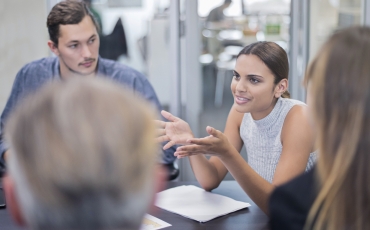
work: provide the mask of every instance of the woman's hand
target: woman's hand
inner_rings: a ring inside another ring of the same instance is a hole
[[[210,136],[203,138],[193,138],[188,140],[188,144],[192,144],[185,146],[179,147],[175,153],[178,158],[181,158],[194,155],[203,154],[211,155],[221,157],[225,156],[229,153],[231,148],[234,148],[229,142],[226,136],[220,131],[208,126],[206,129]]]
[[[163,110],[162,109],[161,113],[166,119],[170,121],[171,122],[166,122],[158,120],[156,120],[156,123],[158,127],[157,132],[157,138],[156,138],[158,142],[162,142],[169,141],[163,148],[165,150],[176,144],[184,145],[188,145],[188,140],[194,138],[194,136],[191,129],[187,122],[175,116],[174,116],[170,113]]]

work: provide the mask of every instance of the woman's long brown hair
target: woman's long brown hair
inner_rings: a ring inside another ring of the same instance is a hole
[[[331,230],[350,229],[370,229],[370,28],[364,27],[353,27],[335,33],[325,44],[312,63],[306,75],[305,81],[309,83],[313,100],[313,111],[318,137],[317,144],[319,156],[316,174],[320,187],[318,195],[310,211],[306,224],[305,229],[327,229]]]

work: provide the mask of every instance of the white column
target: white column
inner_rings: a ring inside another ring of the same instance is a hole
[[[363,10],[362,19],[362,24],[368,26],[370,26],[370,0],[362,0],[362,6]]]
[[[200,135],[199,134],[199,115],[202,109],[202,82],[201,68],[199,60],[201,41],[200,33],[198,11],[197,13],[198,5],[198,0],[187,0],[186,3],[185,35],[186,45],[186,55],[185,64],[186,68],[185,70],[186,76],[184,76],[186,80],[186,119],[193,131],[196,136]]]
[[[184,62],[185,70],[183,71],[186,88],[186,96],[185,100],[186,104],[185,119],[188,122],[196,137],[199,137],[199,118],[202,108],[202,81],[201,69],[199,59],[201,41],[199,24],[198,7],[198,0],[186,0],[185,5],[185,49],[183,50],[185,59]],[[181,180],[186,181],[192,181],[196,180],[188,159],[182,159],[180,162]]]
[[[291,14],[290,37],[290,49],[289,58],[290,63],[289,84],[290,84],[289,89],[292,98],[303,101],[305,101],[306,94],[305,90],[302,86],[302,82],[308,60],[308,52],[309,48],[308,35],[309,25],[308,27],[309,4],[308,0],[297,1],[291,0]]]
[[[170,64],[169,69],[170,67],[171,81],[171,89],[168,89],[171,91],[170,108],[170,112],[176,116],[181,116],[181,88],[180,53],[180,24],[179,17],[180,13],[179,11],[180,5],[179,7],[180,1],[178,0],[171,0],[170,9],[170,55],[169,53],[170,60]]]

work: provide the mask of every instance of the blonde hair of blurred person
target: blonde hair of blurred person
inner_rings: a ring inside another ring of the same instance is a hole
[[[7,203],[16,222],[32,229],[139,229],[143,217],[153,200],[153,194],[161,182],[160,170],[155,164],[159,148],[154,139],[153,113],[144,101],[127,92],[121,87],[100,78],[88,79],[79,79],[49,84],[36,94],[25,100],[16,110],[6,126],[6,136],[11,145],[9,160],[9,174],[4,179]]]
[[[338,32],[332,36],[317,55],[306,76],[309,92],[308,102],[311,107],[318,138],[317,145],[320,153],[317,165],[316,178],[321,187],[317,197],[310,211],[306,225],[306,229],[370,229],[370,153],[370,64],[370,28],[364,27],[355,27]]]

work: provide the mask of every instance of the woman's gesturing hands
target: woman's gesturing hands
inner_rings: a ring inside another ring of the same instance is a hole
[[[220,131],[208,126],[206,129],[210,136],[203,138],[193,138],[188,140],[187,143],[188,145],[177,148],[175,155],[179,158],[181,158],[194,155],[203,154],[211,155],[220,157],[223,156],[227,156],[233,146],[229,142],[226,136]]]
[[[190,144],[186,141],[195,137],[194,136],[190,127],[188,123],[166,111],[162,110],[161,113],[169,122],[159,121],[161,120],[156,120],[157,127],[157,138],[156,138],[158,142],[162,142],[169,141],[163,148],[165,150],[176,144],[185,145]]]
[[[163,148],[165,150],[176,144],[183,145],[187,145],[177,148],[175,154],[178,158],[182,158],[188,156],[202,154],[218,156],[223,156],[228,153],[233,146],[229,142],[226,136],[220,131],[208,126],[206,130],[211,135],[203,138],[195,138],[190,127],[188,123],[166,111],[161,111],[161,114],[170,122],[159,121],[161,120],[156,120],[157,127],[157,141],[162,142],[169,141]]]

